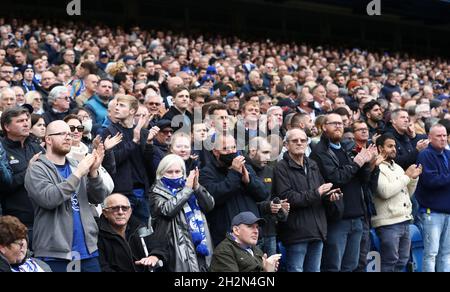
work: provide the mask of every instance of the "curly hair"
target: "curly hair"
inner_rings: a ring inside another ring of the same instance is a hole
[[[2,216],[0,219],[0,245],[4,246],[8,246],[17,240],[27,239],[27,235],[28,231],[26,226],[22,223],[16,217],[8,216]]]

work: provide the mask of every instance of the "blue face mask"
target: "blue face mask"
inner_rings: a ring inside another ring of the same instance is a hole
[[[185,187],[186,181],[183,177],[175,179],[172,179],[164,177],[161,180],[162,183],[168,188],[172,190],[175,189],[182,189]]]

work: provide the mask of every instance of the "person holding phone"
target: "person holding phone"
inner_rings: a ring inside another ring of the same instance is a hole
[[[412,212],[412,204],[410,198],[413,195],[417,185],[419,175],[422,173],[422,166],[413,164],[405,171],[394,161],[397,154],[395,137],[391,134],[383,134],[377,141],[377,146],[380,154],[377,159],[376,163],[379,167],[380,171],[377,189],[373,200],[376,210],[376,215],[372,217],[371,221],[381,242],[381,272],[402,272],[406,266],[409,260],[411,244],[409,230],[409,225],[413,219]]]
[[[274,193],[279,195],[280,199],[285,200],[290,204],[290,213],[286,222],[279,222],[279,236],[286,249],[286,267],[288,272],[320,272],[322,253],[324,242],[327,238],[327,219],[326,210],[335,208],[334,202],[340,200],[342,196],[340,189],[333,189],[333,184],[325,182],[315,161],[307,158],[305,154],[308,144],[307,134],[302,129],[293,129],[287,132],[285,144],[287,151],[274,170]]]

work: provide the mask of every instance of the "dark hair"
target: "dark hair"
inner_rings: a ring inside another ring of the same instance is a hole
[[[98,70],[96,65],[93,63],[89,61],[84,61],[86,62],[81,63],[80,67],[88,71],[88,75],[92,74],[96,74],[97,70]]]
[[[16,217],[10,216],[0,216],[0,245],[4,246],[8,246],[17,240],[27,239],[27,227],[22,223]]]
[[[333,113],[337,114],[341,116],[345,115],[349,117],[350,117],[350,114],[346,108],[342,107],[335,109]]]
[[[376,146],[379,147],[379,146],[383,147],[386,141],[389,140],[394,140],[395,142],[395,137],[390,133],[385,133],[378,138],[376,142]]]
[[[364,116],[369,112],[376,106],[377,106],[377,105],[381,107],[380,103],[377,101],[373,100],[369,102],[364,105],[363,110]]]
[[[209,107],[208,112],[209,115],[213,115],[216,110],[227,110],[227,106],[224,104],[221,103],[217,104],[213,104]]]
[[[31,127],[32,127],[37,124],[40,119],[44,119],[43,118],[41,115],[35,114],[31,114]]]
[[[127,73],[123,72],[120,72],[116,74],[114,78],[114,82],[118,84],[119,86],[122,82],[126,82],[127,78]]]
[[[66,124],[69,120],[78,120],[81,124],[81,122],[77,115],[73,114],[71,114],[67,115],[63,120]]]
[[[178,86],[173,90],[172,95],[174,99],[179,93],[183,91],[188,91],[189,93],[189,88],[183,85],[179,85],[181,86]]]
[[[2,113],[1,120],[1,127],[4,133],[6,134],[7,132],[5,128],[5,125],[9,125],[12,121],[12,119],[21,115],[26,114],[29,116],[29,111],[26,109],[22,107],[13,107],[15,108],[10,108],[6,110]]]

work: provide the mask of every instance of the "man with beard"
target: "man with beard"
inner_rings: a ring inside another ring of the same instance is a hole
[[[369,102],[364,106],[363,111],[369,130],[369,138],[372,139],[372,138],[375,134],[380,133],[384,130],[385,125],[383,119],[383,113],[381,109],[381,104],[374,100]]]
[[[78,165],[65,157],[71,150],[73,137],[69,125],[62,121],[56,121],[48,125],[45,141],[47,148],[47,154],[41,156],[29,167],[25,177],[25,187],[32,202],[36,216],[34,226],[34,246],[35,256],[45,261],[51,268],[53,272],[67,272],[71,261],[75,258],[80,261],[80,272],[100,272],[97,243],[98,231],[90,204],[100,204],[108,194],[98,170],[102,163],[104,155],[104,147],[102,143],[92,154],[88,154]]]
[[[343,200],[338,201],[336,204],[340,209],[340,214],[334,214],[328,218],[328,238],[323,250],[322,267],[322,271],[351,272],[357,268],[358,264],[360,249],[360,245],[363,229],[363,221],[366,211],[363,199],[362,187],[364,183],[368,182],[370,178],[370,169],[368,164],[375,155],[376,148],[373,145],[366,149],[362,149],[353,160],[344,149],[341,143],[343,135],[344,125],[341,117],[337,114],[328,114],[322,127],[323,133],[320,141],[315,148],[311,156],[317,163],[326,182],[333,184],[333,188],[340,188],[343,193]]]
[[[261,214],[267,222],[264,225],[261,233],[259,247],[269,256],[274,255],[277,249],[276,245],[277,229],[277,225],[278,221],[286,221],[289,211],[289,204],[286,199],[282,201],[279,200],[273,201],[270,195],[272,194],[272,187],[274,176],[274,171],[272,167],[268,165],[271,157],[271,146],[267,139],[260,137],[258,137],[251,140],[249,144],[248,160],[258,177],[262,179],[266,187],[269,196],[267,197],[265,201],[258,203],[258,206]],[[278,195],[274,195],[274,197],[278,197]]]
[[[99,124],[103,123],[108,114],[108,105],[111,100],[113,96],[113,84],[111,80],[107,79],[103,79],[98,82],[97,91],[94,95],[90,97],[88,101],[85,104],[85,108],[91,112],[93,117],[92,117],[95,124]]]
[[[377,212],[376,216],[372,216],[372,225],[376,230],[377,234],[380,239],[381,249],[381,272],[402,272],[405,268],[410,256],[410,248],[411,244],[409,232],[409,227],[410,223],[413,219],[412,212],[412,204],[410,198],[415,191],[419,176],[422,172],[422,166],[412,165],[405,171],[397,164],[394,161],[396,157],[396,151],[395,138],[390,134],[383,134],[377,141],[377,145],[380,155],[377,161],[380,171],[377,190],[374,199],[374,204]]]
[[[252,167],[246,163],[245,157],[237,153],[236,142],[232,135],[223,135],[220,132],[216,137],[212,152],[215,158],[207,165],[202,170],[200,177],[200,184],[203,185],[214,198],[215,202],[215,209],[206,215],[211,227],[211,235],[215,246],[225,239],[225,235],[231,225],[232,218],[241,212],[248,211],[259,215],[257,203],[266,199],[269,195],[262,180],[256,174]]]

